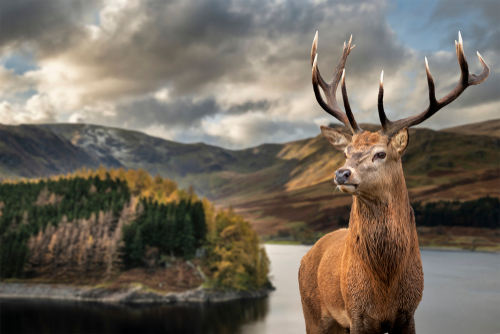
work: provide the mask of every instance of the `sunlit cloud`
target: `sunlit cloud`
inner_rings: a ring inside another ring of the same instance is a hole
[[[49,98],[43,95],[35,95],[28,99],[24,105],[12,104],[6,101],[0,102],[0,119],[2,119],[4,124],[9,124],[38,123],[52,123],[56,121],[56,114]]]

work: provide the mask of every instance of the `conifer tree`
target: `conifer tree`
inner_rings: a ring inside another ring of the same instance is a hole
[[[183,224],[183,228],[181,236],[182,244],[181,248],[183,257],[189,259],[193,257],[195,252],[195,239],[193,233],[193,227],[190,215],[186,213]]]
[[[144,245],[140,226],[135,232],[135,235],[133,241],[131,245],[130,258],[134,265],[140,265],[144,250]]]

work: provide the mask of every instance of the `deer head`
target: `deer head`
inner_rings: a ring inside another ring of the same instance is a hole
[[[479,53],[477,53],[483,69],[480,75],[469,74],[467,62],[464,55],[462,38],[459,32],[459,42],[455,41],[457,57],[461,70],[461,76],[457,85],[450,93],[438,101],[435,96],[435,85],[425,57],[425,62],[429,91],[429,107],[418,115],[394,121],[390,121],[385,114],[383,106],[383,70],[381,75],[378,99],[378,111],[381,124],[381,130],[374,133],[362,130],[355,120],[348,99],[345,82],[345,64],[348,56],[354,47],[351,43],[352,35],[348,44],[344,43],[342,56],[335,70],[332,83],[326,83],[320,75],[317,62],[317,51],[318,33],[316,33],[312,47],[311,55],[313,88],[317,101],[324,110],[340,121],[351,130],[352,135],[344,133],[328,127],[322,126],[321,131],[330,143],[337,149],[343,151],[346,159],[345,165],[335,172],[335,182],[340,188],[342,192],[349,193],[365,199],[382,199],[394,185],[404,181],[401,163],[401,158],[404,153],[409,142],[408,128],[421,123],[433,115],[442,108],[453,101],[469,86],[482,83],[489,76],[489,68]],[[339,82],[341,83],[345,114],[339,107],[336,100],[336,92]],[[321,87],[326,98],[325,103],[318,88]]]

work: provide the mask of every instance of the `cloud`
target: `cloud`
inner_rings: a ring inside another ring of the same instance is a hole
[[[12,49],[24,47],[24,43],[31,43],[36,44],[36,51],[46,56],[50,54],[54,54],[66,49],[72,44],[79,42],[75,39],[83,32],[83,26],[80,21],[87,19],[91,15],[91,11],[99,5],[100,1],[92,0],[74,0],[70,1],[62,0],[3,0],[1,5],[0,16],[0,28],[1,32],[0,49]]]
[[[240,148],[250,142],[260,143],[279,142],[285,142],[294,140],[298,137],[302,137],[306,134],[314,131],[318,128],[316,124],[312,124],[294,123],[289,121],[275,120],[270,120],[266,113],[257,112],[237,115],[232,115],[225,117],[219,122],[213,122],[210,120],[203,120],[201,127],[205,136],[204,140],[217,145],[223,145],[230,148]]]
[[[51,123],[56,122],[56,114],[52,105],[47,97],[42,95],[35,95],[26,101],[25,105],[11,104],[9,102],[5,101],[0,102],[0,118],[4,124],[10,124],[14,125],[26,123]]]
[[[10,57],[29,48],[36,66],[20,75],[0,67],[0,80],[4,102],[6,119],[20,121],[11,110],[20,110],[29,116],[25,121],[45,119],[67,120],[125,127],[180,141],[200,141],[234,148],[250,146],[269,141],[286,141],[316,135],[328,115],[318,106],[311,88],[310,49],[314,33],[319,30],[319,67],[324,78],[329,80],[341,54],[343,42],[353,33],[356,46],[346,63],[346,77],[351,105],[359,122],[378,122],[376,107],[380,71],[385,70],[386,108],[390,118],[405,117],[425,109],[428,102],[422,53],[403,44],[386,19],[390,5],[386,0],[289,1],[259,0],[250,2],[241,0],[171,0],[69,1],[61,0],[31,1],[7,1],[0,18],[2,27],[10,26],[0,42],[0,57]],[[443,51],[427,54],[436,83],[438,96],[454,86],[459,74],[458,64],[452,62],[453,38]],[[500,76],[495,71],[481,89],[471,88],[449,110],[489,108],[480,114],[487,118],[498,99],[496,92]],[[50,112],[40,108],[28,112],[27,103],[16,103],[5,98],[24,89],[35,89],[37,96],[51,106]],[[464,34],[467,55],[472,54],[468,46],[483,46],[494,34],[477,38],[485,28],[497,24],[487,15],[486,23],[474,25]],[[454,20],[472,11],[469,5],[444,14],[440,3],[430,21],[450,22],[449,30],[456,34]],[[493,45],[479,49],[491,67],[498,64],[498,57]],[[446,126],[446,118],[438,114],[424,125],[432,127]],[[480,15],[489,9],[473,10]],[[469,56],[472,70],[476,61]],[[445,39],[447,32],[436,37]]]
[[[198,125],[203,118],[214,115],[219,111],[218,107],[214,98],[208,98],[201,100],[194,100],[193,98],[183,97],[166,103],[160,102],[154,98],[148,98],[130,103],[122,106],[118,106],[117,111],[121,117],[125,118],[128,124],[136,126],[140,128],[155,124],[159,124],[171,127],[176,127],[187,128]]]
[[[243,103],[239,104],[231,105],[227,111],[226,113],[229,114],[239,114],[246,113],[250,111],[268,111],[273,105],[274,104],[267,100],[257,100],[255,101],[247,101]]]
[[[16,75],[14,70],[9,70],[4,67],[0,66],[0,94],[4,96],[8,96],[16,93],[25,91],[31,89],[32,83],[28,78],[22,76]]]

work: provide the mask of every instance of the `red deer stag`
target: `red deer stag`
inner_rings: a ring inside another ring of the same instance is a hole
[[[418,115],[395,121],[388,120],[383,107],[383,71],[381,76],[378,100],[378,110],[382,129],[375,133],[362,130],[355,120],[349,104],[345,82],[345,62],[354,45],[344,43],[343,54],[335,70],[333,82],[329,85],[320,75],[317,62],[317,46],[318,36],[316,32],[311,53],[313,89],[318,102],[323,109],[340,121],[352,131],[352,136],[328,127],[321,126],[322,133],[335,148],[344,152],[346,164],[335,172],[335,182],[342,192],[353,195],[353,201],[348,229],[343,229],[327,234],[316,243],[302,259],[299,271],[299,285],[307,333],[415,333],[414,313],[422,297],[423,287],[423,274],[413,209],[410,204],[402,168],[401,159],[409,142],[408,127],[420,124],[457,98],[468,86],[480,84],[489,76],[489,67],[478,53],[483,69],[480,75],[470,75],[464,53],[461,35],[456,43],[456,51],[461,71],[459,82],[451,92],[440,100],[436,100],[434,82],[425,60],[430,102],[429,107]],[[344,105],[346,113],[342,112],[336,101],[336,91],[340,80]],[[324,91],[326,102],[322,98],[319,87]]]

